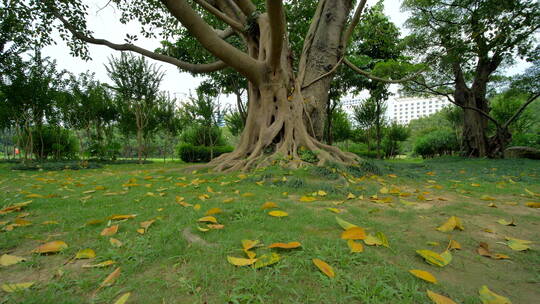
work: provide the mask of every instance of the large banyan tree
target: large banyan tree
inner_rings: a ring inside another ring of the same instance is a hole
[[[367,1],[363,0],[356,4],[354,0],[319,0],[308,27],[303,32],[303,44],[301,53],[295,59],[291,49],[286,7],[302,9],[302,3],[314,4],[309,1],[289,1],[275,0],[258,1],[246,0],[110,0],[121,12],[121,23],[136,20],[142,24],[142,33],[148,37],[161,37],[182,45],[183,39],[194,39],[214,58],[213,62],[195,64],[167,52],[149,50],[137,46],[135,37],[127,35],[126,43],[119,44],[93,36],[85,21],[88,8],[79,0],[54,1],[50,0],[30,0],[28,5],[33,11],[31,15],[44,31],[51,31],[51,26],[56,26],[75,54],[84,58],[88,56],[86,43],[103,45],[116,50],[134,52],[153,59],[169,63],[191,73],[210,73],[231,67],[248,80],[248,112],[246,125],[236,149],[213,160],[210,164],[217,170],[243,170],[282,161],[291,167],[298,167],[304,163],[301,156],[304,151],[310,151],[316,155],[318,166],[327,162],[354,163],[358,160],[356,155],[322,143],[313,136],[313,127],[323,123],[309,118],[318,116],[307,112],[320,112],[319,116],[324,123],[324,112],[333,75],[337,67],[344,62],[369,77],[368,73],[355,67],[344,57],[347,46]]]

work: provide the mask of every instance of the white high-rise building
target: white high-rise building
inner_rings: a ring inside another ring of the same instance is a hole
[[[439,111],[444,107],[451,104],[445,97],[440,97],[430,97],[426,98],[422,97],[402,97],[393,99],[393,102],[390,102],[388,112],[391,120],[401,124],[408,124],[411,120],[430,115]]]

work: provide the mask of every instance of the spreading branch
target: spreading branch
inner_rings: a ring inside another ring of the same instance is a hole
[[[320,80],[324,78],[333,74],[337,69],[341,63],[343,61],[344,57],[341,57],[338,61],[334,66],[332,66],[334,67],[324,74],[323,74],[311,81],[307,84],[301,87],[304,89],[310,86]]]
[[[350,39],[351,38],[355,28],[359,22],[363,10],[366,4],[367,0],[361,0],[361,1],[357,7],[350,23],[346,30],[344,35],[342,39],[343,53],[344,53]]]
[[[234,0],[235,2],[247,17],[251,15],[256,11],[256,7],[251,0]]]
[[[236,30],[241,32],[244,30],[244,26],[239,22],[230,17],[215,7],[204,0],[194,0],[194,1],[206,10],[223,21]]]
[[[407,82],[412,80],[416,78],[424,72],[425,72],[425,69],[422,69],[404,78],[395,80],[378,77],[372,74],[367,71],[360,69],[347,59],[345,57],[344,62],[347,66],[348,66],[354,71],[362,75],[363,75],[372,80],[385,83],[394,83],[394,84]]]
[[[508,128],[509,125],[518,118],[529,104],[536,100],[540,97],[540,93],[536,93],[536,94],[531,95],[526,102],[522,104],[520,108],[516,111],[516,113],[505,122],[502,127],[505,129]]]
[[[213,63],[205,64],[194,64],[183,61],[173,57],[151,51],[128,43],[122,44],[117,44],[104,39],[99,39],[91,37],[79,31],[61,15],[57,11],[53,11],[53,15],[59,20],[61,21],[64,26],[74,37],[90,44],[103,45],[115,50],[122,51],[131,51],[156,60],[172,64],[184,70],[194,73],[205,73],[214,72],[226,68],[227,64],[222,61],[217,61]]]
[[[284,42],[285,30],[285,17],[283,5],[282,0],[267,0],[266,4],[269,22],[271,42],[268,59],[268,63],[272,69],[276,70],[279,66]]]
[[[497,128],[501,128],[501,126],[499,122],[487,113],[484,111],[476,107],[471,107],[459,104],[451,97],[449,93],[440,92],[429,86],[424,83],[423,83],[416,81],[412,81],[415,83],[423,87],[428,91],[433,94],[442,96],[446,97],[449,102],[463,109],[467,109],[472,110],[477,112],[491,121],[495,124]]]
[[[243,75],[251,81],[256,84],[260,83],[264,63],[253,58],[244,52],[236,48],[219,37],[214,31],[211,26],[202,19],[185,0],[160,0],[167,9],[183,26],[187,28],[191,35],[197,39],[204,48]]]
[[[226,29],[222,30],[218,29],[214,29],[214,30],[216,33],[221,39],[225,39],[235,34],[235,32],[233,28],[231,27],[227,27]]]

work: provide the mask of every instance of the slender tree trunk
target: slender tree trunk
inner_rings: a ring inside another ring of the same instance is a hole
[[[366,131],[366,142],[368,150],[368,153],[371,152],[371,143],[370,139],[371,135],[371,128],[367,128]]]
[[[380,153],[381,135],[381,122],[380,118],[381,114],[380,104],[381,103],[377,102],[377,106],[376,111],[377,111],[376,122],[376,141],[377,159],[380,159],[381,157]]]
[[[139,111],[136,111],[136,115],[137,133],[137,140],[138,150],[137,154],[138,156],[138,160],[139,164],[142,164],[143,135],[142,123]]]

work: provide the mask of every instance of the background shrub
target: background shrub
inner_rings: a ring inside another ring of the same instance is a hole
[[[441,130],[437,130],[429,133],[423,136],[418,138],[415,144],[414,148],[414,152],[419,155],[425,158],[444,155],[450,155],[454,152],[459,150],[459,145],[457,137],[455,133],[452,130],[445,129]]]
[[[202,146],[197,146],[187,143],[182,143],[177,146],[177,153],[180,158],[186,162],[208,162],[212,159],[222,154],[232,152],[234,148],[229,146],[216,146],[212,147]]]

